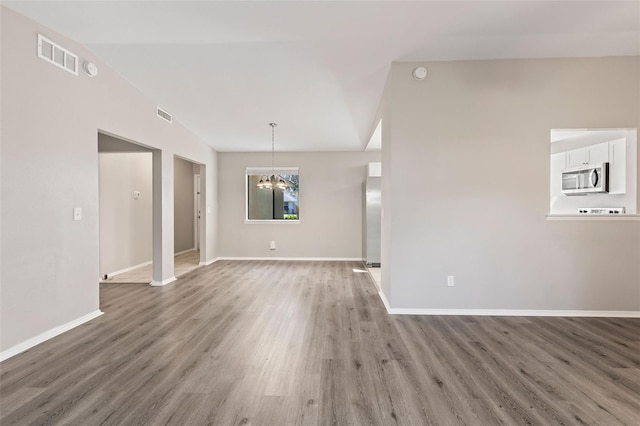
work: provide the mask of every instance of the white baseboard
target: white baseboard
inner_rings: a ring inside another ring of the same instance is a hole
[[[609,317],[632,318],[640,318],[640,311],[615,311],[593,310],[516,310],[494,309],[422,309],[400,308],[390,308],[385,296],[381,291],[380,296],[389,314],[396,315],[446,316],[452,315],[459,316],[507,316],[530,317]]]
[[[389,302],[382,290],[380,290],[379,293],[378,293],[388,313],[391,313],[391,310]]]
[[[193,251],[197,251],[196,250],[195,246],[194,248],[187,249],[177,253],[174,253],[174,256],[176,256],[188,253]]]
[[[150,284],[152,286],[164,286],[177,280],[178,279],[174,276],[161,281],[158,281],[152,280]]]
[[[201,266],[207,266],[212,264],[220,260],[220,258],[216,258],[218,257],[214,258],[204,262],[201,261],[199,264]]]
[[[103,311],[97,310],[86,315],[49,330],[10,348],[0,353],[0,362],[25,351],[41,343],[72,329],[97,317],[103,315]]]
[[[106,274],[110,278],[117,275],[137,269],[145,266],[150,265],[154,262],[151,260],[146,262],[145,262],[129,267],[119,270],[112,272]],[[194,247],[194,248],[189,249],[176,253],[174,253],[174,257],[180,255],[188,253],[196,250],[198,249]],[[101,279],[102,281],[102,276]]]
[[[146,266],[152,264],[152,261],[148,261],[139,264],[119,270],[112,272],[106,274],[110,278],[117,275],[134,270],[138,268]],[[102,281],[102,276],[101,279]]]
[[[364,260],[361,258],[354,258],[332,257],[219,257],[215,260],[267,260],[290,261],[356,261],[360,262]]]

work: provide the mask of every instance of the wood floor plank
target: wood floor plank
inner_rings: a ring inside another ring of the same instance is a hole
[[[476,400],[484,400],[489,404],[488,408],[496,418],[501,419],[500,423],[513,424],[535,424],[535,415],[528,408],[525,397],[518,393],[513,393],[506,382],[491,369],[487,360],[483,358],[477,346],[473,344],[474,340],[463,335],[447,324],[448,318],[433,317],[431,318],[421,319],[421,325],[426,328],[426,332],[440,337],[441,344],[446,348],[446,353],[440,356],[444,358],[450,357],[455,360],[458,366],[474,385],[478,387],[479,391],[484,397]],[[447,375],[441,375],[443,381],[452,379]]]
[[[462,332],[476,349],[476,353],[494,377],[498,378],[505,389],[509,389],[513,395],[521,394],[520,403],[534,416],[538,419],[537,423],[550,419],[556,424],[565,424],[569,423],[568,417],[558,409],[554,396],[547,387],[546,392],[541,392],[537,383],[531,379],[530,375],[523,374],[518,364],[521,352],[507,344],[503,336],[486,329],[489,318],[477,318],[477,327],[469,326],[469,323],[465,323],[454,317],[449,319],[451,326]],[[515,388],[519,392],[512,392]]]
[[[106,314],[0,364],[0,425],[52,424],[95,425],[149,424],[192,425],[416,425],[566,424],[637,425],[640,418],[640,319],[625,318],[581,318],[388,316],[370,277],[359,262],[222,261],[193,270],[168,286],[101,284],[101,308]]]
[[[623,385],[619,373],[614,370],[606,370],[605,365],[600,363],[598,357],[591,353],[588,345],[576,345],[575,340],[567,341],[563,335],[557,333],[557,327],[551,327],[546,318],[535,319],[540,325],[528,328],[525,332],[541,335],[548,344],[546,349],[556,357],[555,361],[550,365],[559,375],[567,377],[567,380],[573,380],[578,390],[586,388],[591,392],[597,395],[596,402],[601,409],[620,418],[623,424],[637,418],[640,411],[640,400],[637,393]],[[565,319],[560,319],[556,323],[560,328]]]

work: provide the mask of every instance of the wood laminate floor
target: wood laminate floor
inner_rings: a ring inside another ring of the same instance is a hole
[[[640,417],[640,319],[497,317],[391,316],[386,313],[369,274],[356,262],[220,261],[189,273],[167,287],[101,285],[101,308],[106,314],[0,364],[0,425],[70,424],[75,425],[437,425],[552,424],[637,425]]]

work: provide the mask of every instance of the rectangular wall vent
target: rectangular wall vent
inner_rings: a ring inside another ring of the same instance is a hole
[[[157,107],[157,116],[165,120],[170,123],[172,122],[172,118],[171,114],[170,114],[159,107]]]
[[[78,56],[63,48],[40,34],[38,34],[37,42],[38,44],[38,57],[63,69],[75,75],[78,75]]]

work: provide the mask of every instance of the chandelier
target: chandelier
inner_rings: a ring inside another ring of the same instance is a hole
[[[275,173],[274,161],[275,153],[275,143],[274,132],[277,125],[276,123],[269,123],[269,126],[271,126],[272,133],[271,158],[271,176],[267,175],[262,175],[259,182],[257,183],[257,187],[264,189],[273,189],[275,188],[283,190],[288,186],[284,179],[282,179],[279,175]]]

